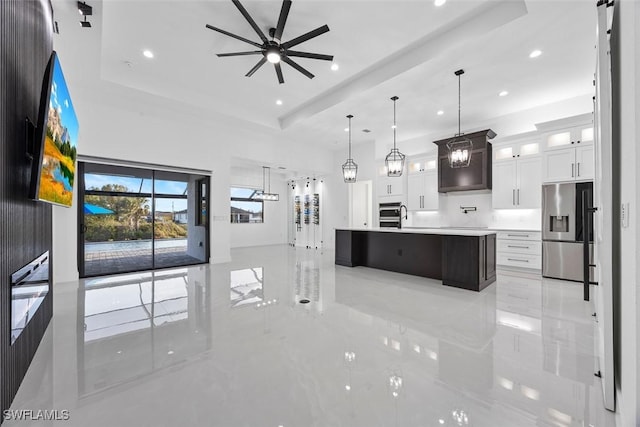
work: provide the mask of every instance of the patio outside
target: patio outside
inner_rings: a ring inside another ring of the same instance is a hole
[[[200,263],[203,261],[188,254],[188,216],[186,199],[165,199],[113,194],[131,194],[131,190],[126,186],[121,184],[107,184],[92,190],[98,190],[105,194],[85,196],[84,212],[85,216],[84,249],[85,276],[92,276],[156,268],[170,267]],[[155,211],[150,208],[155,201]]]

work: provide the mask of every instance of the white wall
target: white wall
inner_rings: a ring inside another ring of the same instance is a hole
[[[80,123],[79,154],[83,155],[212,171],[211,186],[211,261],[215,263],[230,261],[231,238],[229,194],[232,158],[242,158],[261,164],[279,164],[292,170],[313,157],[316,170],[332,170],[332,152],[293,141],[283,140],[279,131],[208,114],[171,101],[103,82],[96,82],[89,87],[80,85],[73,92],[74,104]],[[54,208],[53,220],[54,236],[54,281],[59,282],[74,280],[78,278],[76,256],[77,222],[76,209]],[[67,63],[65,71],[73,66]]]
[[[239,223],[230,225],[230,248],[264,245],[281,244],[287,243],[287,187],[285,179],[280,175],[271,171],[271,191],[280,194],[280,201],[264,201],[264,223]],[[230,183],[232,187],[245,187],[257,189],[262,189],[262,169],[259,165],[252,168],[245,168],[235,167],[231,169]]]
[[[324,184],[324,206],[323,210],[324,216],[323,228],[324,244],[324,249],[333,249],[335,245],[335,229],[349,226],[349,184],[344,182],[341,167],[348,157],[346,142],[344,149],[333,152],[333,172],[323,176]],[[352,147],[352,157],[358,166],[357,181],[371,180],[374,187],[372,201],[374,217],[374,226],[378,221],[377,214],[378,208],[375,187],[378,163],[374,159],[375,150],[374,141],[359,142]]]
[[[442,226],[459,227],[479,227],[525,229],[541,230],[541,209],[492,209],[492,196],[490,192],[482,191],[449,192],[439,196],[440,207],[438,211],[430,212],[417,212],[409,213],[409,218],[405,225],[423,227],[438,227]],[[463,213],[459,206],[469,207],[474,206],[478,208],[476,212]]]
[[[640,359],[638,349],[640,341],[640,316],[638,305],[640,274],[639,263],[640,221],[637,213],[640,199],[640,175],[637,170],[640,163],[640,150],[636,149],[640,136],[638,125],[640,121],[640,110],[637,105],[640,100],[640,58],[638,54],[640,47],[640,4],[633,0],[616,1],[616,15],[620,28],[620,107],[621,121],[620,125],[621,147],[620,169],[621,179],[621,203],[629,203],[630,220],[628,228],[621,228],[621,268],[619,306],[620,311],[616,317],[619,334],[618,346],[620,350],[617,380],[617,402],[622,426],[640,425],[640,400],[639,385]]]

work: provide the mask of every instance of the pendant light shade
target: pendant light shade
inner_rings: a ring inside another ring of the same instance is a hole
[[[351,120],[353,117],[353,115],[348,115],[349,125],[348,129],[349,133],[349,153],[348,158],[342,166],[343,176],[345,183],[352,183],[356,182],[357,176],[357,172],[358,168],[357,164],[353,161],[351,153]]]
[[[393,140],[394,144],[392,149],[385,159],[385,164],[387,171],[387,176],[392,177],[399,177],[403,174],[405,159],[406,156],[400,152],[396,145],[396,131],[397,127],[396,122],[396,102],[399,98],[395,96],[391,98],[394,104],[394,109]]]
[[[263,185],[262,190],[256,191],[252,198],[257,200],[270,201],[279,201],[279,194],[270,192],[270,167],[263,166]],[[266,179],[265,179],[267,170],[268,172],[268,188],[265,184]]]
[[[465,137],[461,131],[461,122],[460,118],[461,106],[461,92],[460,77],[465,71],[461,69],[455,72],[455,75],[458,76],[459,89],[458,106],[458,132],[451,141],[447,142],[449,164],[451,168],[459,168],[468,167],[470,164],[473,147],[473,143],[470,139]]]

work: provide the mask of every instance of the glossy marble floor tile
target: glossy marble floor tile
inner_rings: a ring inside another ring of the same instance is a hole
[[[499,270],[497,282],[479,293],[443,286],[437,281],[373,269],[334,266],[332,252],[271,246],[233,250],[231,263],[105,277],[54,286],[54,317],[12,408],[69,410],[69,421],[6,422],[6,426],[49,425],[74,426],[250,426],[270,427],[381,426],[423,427],[430,426],[594,426],[614,426],[614,416],[603,408],[599,379],[594,376],[594,325],[592,304],[583,302],[581,285]]]

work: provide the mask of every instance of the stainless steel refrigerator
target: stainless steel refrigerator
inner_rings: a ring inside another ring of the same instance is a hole
[[[542,229],[543,249],[542,272],[543,277],[577,281],[583,281],[583,244],[585,236],[590,240],[590,263],[593,264],[593,228],[591,220],[588,234],[583,229],[583,221],[582,208],[584,195],[588,206],[592,206],[593,200],[593,183],[589,182],[575,183],[547,184],[542,187]]]

